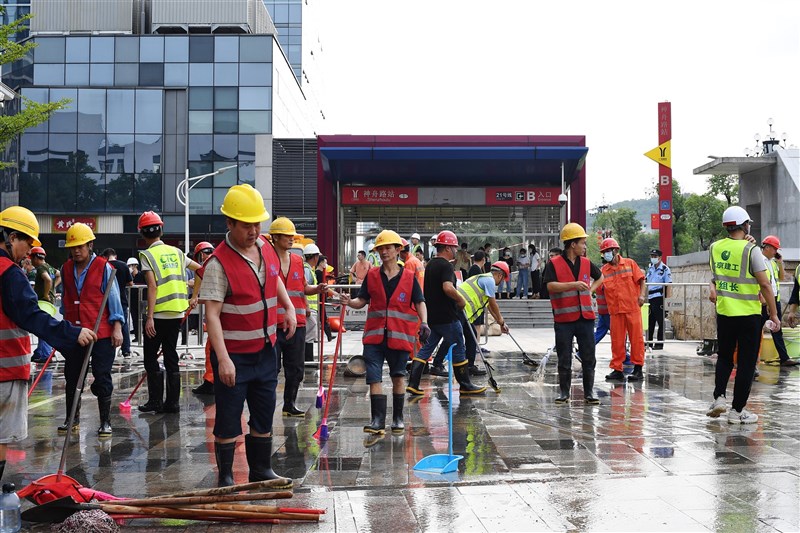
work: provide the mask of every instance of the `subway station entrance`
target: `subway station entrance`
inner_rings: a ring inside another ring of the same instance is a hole
[[[566,219],[585,224],[585,158],[588,151],[583,136],[439,137],[386,137],[320,136],[318,176],[319,245],[344,267],[353,262],[359,249],[368,250],[378,232],[391,228],[407,239],[414,233],[418,233],[429,257],[431,237],[443,230],[452,230],[472,251],[489,241],[496,250],[508,246],[515,253],[532,241],[541,251],[558,245],[558,234]],[[568,198],[563,207],[558,197],[563,193]]]

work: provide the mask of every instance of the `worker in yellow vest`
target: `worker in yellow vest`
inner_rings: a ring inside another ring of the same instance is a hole
[[[716,304],[717,318],[717,334],[719,345],[715,376],[714,400],[706,413],[708,417],[717,418],[727,410],[726,389],[734,364],[734,350],[738,350],[737,370],[734,387],[734,395],[727,421],[732,424],[751,424],[757,422],[758,416],[745,409],[754,377],[761,337],[761,306],[758,295],[766,302],[772,331],[778,331],[780,327],[775,300],[767,273],[767,266],[763,255],[749,234],[752,222],[747,212],[739,206],[731,206],[723,212],[722,222],[729,236],[713,243],[709,249],[710,266],[712,273],[709,300]]]
[[[147,283],[147,312],[144,330],[144,364],[147,376],[149,398],[145,404],[138,407],[140,412],[178,413],[181,381],[178,362],[177,345],[181,322],[187,310],[196,306],[201,283],[201,277],[195,278],[194,295],[189,300],[186,268],[196,271],[202,267],[177,248],[166,244],[162,241],[163,223],[159,215],[150,210],[139,216],[138,228],[147,248],[140,252],[140,261]],[[166,396],[164,400],[164,373],[160,369],[158,359],[159,349],[163,349],[164,365],[166,372]]]

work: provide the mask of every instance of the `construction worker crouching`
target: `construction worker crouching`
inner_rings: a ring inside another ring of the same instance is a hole
[[[364,349],[363,353],[367,367],[366,381],[370,388],[371,420],[369,425],[364,427],[365,432],[378,435],[385,434],[387,398],[382,390],[381,379],[384,360],[388,363],[392,381],[393,405],[391,429],[393,433],[402,433],[404,429],[403,409],[406,366],[418,334],[421,341],[425,342],[430,333],[427,323],[427,310],[421,287],[412,272],[399,266],[397,260],[402,243],[400,236],[395,231],[385,230],[376,237],[375,246],[381,257],[382,267],[370,269],[359,290],[358,296],[351,300],[348,294],[341,295],[341,303],[355,309],[360,309],[369,304],[363,337]]]
[[[28,420],[28,384],[30,377],[31,333],[47,341],[60,351],[65,352],[79,349],[79,345],[86,346],[97,338],[90,328],[74,326],[65,320],[57,320],[38,306],[37,297],[30,285],[25,273],[18,263],[26,256],[33,246],[42,246],[38,239],[40,225],[32,212],[22,206],[12,206],[0,212],[0,300],[0,404],[2,408],[0,419],[0,480],[4,472],[8,444],[20,442],[27,438]]]
[[[716,418],[727,411],[726,390],[732,369],[736,366],[733,401],[727,419],[730,424],[749,424],[758,422],[758,416],[745,409],[753,381],[761,339],[761,305],[759,297],[766,302],[769,318],[773,323],[773,332],[780,329],[775,300],[767,273],[767,267],[763,254],[749,234],[752,222],[747,212],[739,206],[731,206],[723,212],[722,223],[729,237],[713,242],[709,248],[709,257],[712,279],[710,286],[709,300],[715,304],[717,315],[717,334],[719,345],[715,374],[714,400],[706,413],[709,417]],[[733,358],[735,349],[738,355],[736,365]]]
[[[606,238],[601,242],[600,249],[605,263],[601,269],[604,281],[603,288],[609,312],[612,347],[611,373],[606,376],[606,380],[625,380],[623,365],[626,355],[626,333],[630,343],[630,356],[634,366],[633,372],[627,377],[628,381],[643,381],[644,347],[644,336],[641,312],[641,308],[647,300],[647,289],[643,273],[634,260],[619,255],[620,246],[614,238]]]
[[[261,194],[249,184],[231,186],[220,209],[226,217],[228,232],[204,267],[201,297],[205,304],[208,334],[212,345],[211,359],[214,376],[216,415],[213,432],[215,437],[215,455],[218,468],[218,486],[233,485],[233,464],[236,439],[243,433],[241,420],[245,399],[248,404],[250,433],[244,437],[250,482],[279,478],[272,469],[272,429],[278,379],[277,337],[278,305],[285,309],[283,334],[287,340],[293,337],[297,323],[296,312],[281,279],[281,262],[272,246],[261,235],[261,223],[269,218]],[[291,486],[291,479],[286,479],[285,486]]]
[[[125,322],[118,284],[113,267],[101,256],[94,255],[92,248],[95,236],[90,227],[82,223],[74,223],[66,233],[66,246],[71,256],[62,267],[63,293],[61,312],[65,319],[79,326],[95,326],[98,315],[102,315],[97,332],[97,340],[92,348],[91,361],[93,380],[91,391],[97,397],[100,421],[98,436],[109,437],[113,434],[110,422],[111,397],[113,390],[111,374],[116,348],[121,346],[123,341],[122,328]],[[65,361],[64,373],[66,381],[67,414],[64,425],[58,427],[58,432],[76,431],[79,425],[80,397],[72,428],[67,427],[70,410],[76,390],[83,387],[78,381],[85,356],[84,351],[76,347],[72,350],[62,351]],[[106,308],[100,309],[105,292],[109,292]]]
[[[564,249],[559,256],[553,253],[543,272],[543,283],[547,288],[554,317],[555,343],[558,359],[559,395],[555,400],[556,404],[568,403],[570,397],[573,337],[577,341],[581,357],[584,397],[586,404],[595,405],[600,403],[593,392],[596,359],[595,354],[594,329],[595,314],[593,310],[591,294],[603,283],[603,276],[599,268],[585,257],[587,233],[578,223],[568,223],[561,229],[560,238],[564,244]]]

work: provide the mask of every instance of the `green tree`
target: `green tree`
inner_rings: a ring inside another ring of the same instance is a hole
[[[724,235],[723,229],[720,223],[723,212],[727,206],[724,202],[716,197],[710,192],[703,195],[692,194],[685,199],[686,218],[686,224],[696,246],[699,245],[699,250],[707,250],[711,243]]]
[[[646,271],[649,265],[649,261],[650,251],[655,248],[658,248],[659,235],[655,232],[639,232],[636,236],[631,247],[631,254],[629,257],[634,260]]]
[[[642,224],[637,218],[637,214],[634,210],[627,208],[618,208],[620,209],[607,210],[598,214],[595,220],[593,228],[594,232],[600,231],[602,237],[609,236],[609,230],[611,235],[620,244],[621,250],[624,256],[629,257],[631,247],[636,236],[642,230]]]
[[[738,204],[739,186],[739,176],[735,174],[715,174],[706,179],[709,187],[709,191],[712,196],[721,196],[725,199],[727,206]]]
[[[0,151],[4,150],[14,138],[28,129],[48,120],[53,113],[67,106],[69,99],[63,99],[57,102],[43,103],[35,102],[21,96],[22,107],[9,105],[9,111],[16,110],[17,112],[13,114],[0,115]],[[32,15],[26,15],[7,25],[0,25],[0,64],[10,63],[21,59],[37,45],[31,41],[19,43],[10,38],[17,33],[25,29],[25,25]],[[0,169],[16,165],[12,162],[0,161]],[[0,5],[0,12],[5,12],[4,8]]]

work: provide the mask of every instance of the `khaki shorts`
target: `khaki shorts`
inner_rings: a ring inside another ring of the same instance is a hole
[[[0,444],[19,442],[27,438],[28,420],[28,401],[27,397],[28,387],[27,381],[19,380],[0,382]]]
[[[307,343],[312,343],[318,341],[319,334],[318,323],[319,320],[318,315],[318,311],[308,310],[308,313],[306,317],[306,334],[305,338]]]

